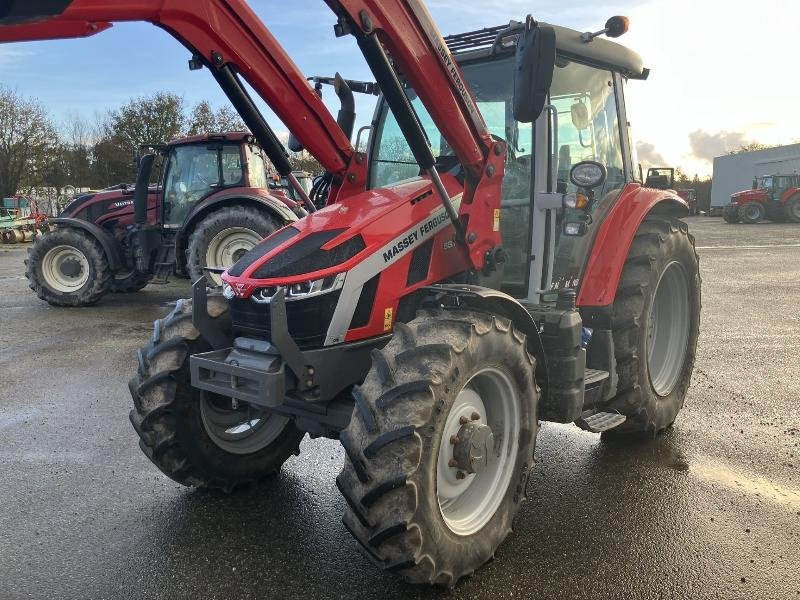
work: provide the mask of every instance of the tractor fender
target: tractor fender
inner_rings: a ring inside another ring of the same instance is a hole
[[[254,193],[242,193],[241,190],[237,192],[214,195],[198,203],[186,218],[176,237],[176,259],[178,270],[182,271],[185,266],[185,252],[189,236],[198,222],[211,212],[225,206],[236,205],[248,206],[267,211],[280,220],[285,224],[296,221],[300,218],[293,212],[287,203],[272,196],[267,196]],[[294,205],[293,201],[286,199]]]
[[[635,235],[645,218],[651,214],[667,215],[679,218],[689,215],[688,203],[671,191],[646,188],[637,183],[629,183],[600,225],[595,237],[581,282],[577,298],[577,306],[582,307],[602,307],[611,305],[614,301],[622,270]]]
[[[70,227],[83,230],[98,241],[101,245],[108,261],[110,269],[115,272],[121,269],[123,265],[121,245],[108,231],[91,222],[75,218],[60,217],[48,219],[46,223],[64,227]]]
[[[781,205],[785,205],[791,199],[800,194],[800,188],[788,188],[782,195],[780,201]]]
[[[511,320],[515,327],[526,335],[528,350],[536,359],[536,381],[541,389],[541,398],[545,400],[548,396],[548,370],[546,356],[538,325],[531,315],[519,301],[509,295],[497,290],[480,286],[459,284],[436,284],[422,289],[423,293],[429,294],[429,298],[434,300],[439,305],[443,304],[448,308],[463,308],[477,310],[491,314],[499,314]]]

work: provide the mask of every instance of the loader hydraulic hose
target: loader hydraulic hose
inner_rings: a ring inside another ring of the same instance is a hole
[[[456,237],[460,242],[465,243],[463,225],[442,183],[435,166],[435,161],[425,133],[403,87],[384,50],[376,36],[373,34],[364,36],[357,36],[357,42],[405,138],[417,163],[430,177],[456,232]]]
[[[285,149],[256,106],[234,71],[229,64],[218,67],[212,67],[211,71],[220,86],[275,167],[279,174],[285,177],[291,175],[292,167]]]

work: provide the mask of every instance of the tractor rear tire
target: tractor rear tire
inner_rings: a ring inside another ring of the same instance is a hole
[[[130,420],[140,439],[139,445],[143,452],[165,475],[182,485],[230,491],[237,487],[260,480],[276,472],[291,455],[299,453],[299,444],[304,434],[287,418],[252,410],[245,402],[234,408],[229,398],[218,397],[191,386],[189,356],[212,349],[192,324],[192,300],[179,300],[174,309],[168,316],[155,322],[153,335],[149,343],[137,350],[138,371],[128,384],[135,408],[130,412]],[[214,323],[225,331],[231,329],[227,302],[220,296],[213,295],[208,297],[208,311]]]
[[[31,289],[43,300],[54,306],[75,307],[92,305],[109,291],[113,277],[104,250],[97,240],[80,230],[68,227],[60,227],[34,242],[25,261],[27,278]]]
[[[140,272],[135,270],[125,273],[119,273],[115,275],[110,288],[112,293],[129,293],[139,291],[148,285],[153,276],[152,274]]]
[[[792,223],[800,223],[800,194],[796,194],[787,200],[784,206],[784,212],[785,220]]]
[[[741,222],[747,224],[756,224],[760,222],[765,218],[766,210],[763,204],[759,202],[749,202],[739,207],[738,211],[738,215]]]
[[[723,218],[726,223],[733,224],[739,224],[738,205],[726,205],[723,209],[722,214]]]
[[[612,327],[618,382],[616,395],[609,403],[609,408],[628,417],[623,424],[607,432],[611,436],[631,434],[653,438],[671,426],[683,405],[689,387],[695,359],[701,303],[701,281],[699,273],[699,260],[694,247],[694,238],[689,234],[687,225],[680,220],[668,217],[649,217],[641,225],[635,237],[623,269],[612,311]]]
[[[265,211],[239,205],[226,207],[209,214],[201,220],[190,235],[186,253],[188,274],[192,283],[206,274],[203,267],[216,267],[229,268],[245,253],[260,242],[263,238],[285,225],[278,218]],[[209,279],[218,285],[222,284],[218,274],[209,274]]]
[[[347,458],[336,483],[348,505],[342,521],[368,557],[379,567],[398,573],[411,582],[450,586],[491,559],[511,529],[512,521],[526,495],[527,480],[533,464],[535,442],[538,431],[537,410],[539,392],[534,380],[535,360],[526,350],[526,337],[503,317],[464,311],[424,311],[407,325],[397,323],[394,335],[384,349],[373,351],[373,364],[363,384],[354,388],[355,407],[351,421],[340,437]],[[457,449],[474,448],[475,437],[466,437],[474,424],[491,426],[495,440],[481,447],[493,453],[495,460],[476,473],[465,473],[461,463],[454,464]]]

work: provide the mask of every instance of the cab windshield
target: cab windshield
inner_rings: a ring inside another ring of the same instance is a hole
[[[529,226],[532,177],[533,127],[531,123],[518,123],[513,116],[513,57],[490,61],[467,63],[460,65],[489,131],[494,136],[507,142],[507,153],[502,192],[500,221],[504,248],[508,255],[504,273],[504,290],[518,297],[525,296],[529,269],[530,230]],[[395,118],[384,103],[377,125],[371,170],[371,187],[383,187],[419,175],[419,168]],[[439,131],[419,98],[410,88],[408,94],[439,164],[458,166],[452,149]]]
[[[244,174],[239,146],[234,144],[192,144],[174,147],[170,152],[167,160],[164,190],[164,223],[174,225],[181,225],[195,203],[222,188],[242,185]]]
[[[764,189],[769,189],[772,187],[773,183],[773,179],[770,175],[770,177],[764,177],[759,180],[759,184],[758,187]]]

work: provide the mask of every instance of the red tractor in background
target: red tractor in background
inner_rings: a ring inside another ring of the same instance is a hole
[[[650,74],[636,52],[599,36],[618,37],[627,31],[627,18],[613,16],[599,32],[581,32],[528,19],[443,38],[420,0],[329,0],[336,36],[353,36],[381,91],[366,152],[352,146],[345,119],[334,120],[301,72],[245,0],[73,0],[32,4],[19,0],[0,7],[0,41],[80,37],[106,31],[114,21],[149,21],[175,36],[215,78],[282,176],[292,173],[285,150],[243,86],[246,81],[326,170],[311,196],[325,189],[325,206],[267,237],[222,274],[222,293],[210,293],[203,278],[194,283],[192,300],[180,300],[136,354],[130,418],[145,456],[165,474],[184,485],[227,490],[267,477],[298,451],[304,434],[340,439],[346,459],[336,482],[346,505],[343,523],[372,562],[413,582],[451,586],[494,557],[527,494],[540,420],[567,423],[607,435],[653,437],[671,426],[683,405],[692,376],[700,315],[700,278],[694,241],[683,221],[689,207],[672,190],[644,187],[639,179],[624,104],[624,86]],[[135,214],[146,213],[146,184],[140,176],[134,197]]]
[[[26,275],[32,288],[41,299],[58,306],[83,306],[92,304],[109,292],[128,292],[140,290],[152,280],[163,283],[173,273],[188,276],[194,281],[203,276],[207,268],[225,270],[270,233],[307,214],[302,204],[305,192],[294,192],[295,200],[288,197],[285,189],[270,190],[264,156],[251,134],[244,131],[181,138],[156,149],[163,158],[162,176],[159,185],[149,185],[154,155],[143,161],[139,176],[142,187],[138,190],[147,206],[137,213],[134,188],[124,185],[111,190],[79,195],[57,217],[48,221],[55,229],[35,242],[26,261]],[[210,277],[219,283],[219,274],[210,273]],[[297,180],[289,177],[286,186]]]
[[[755,224],[767,219],[776,222],[783,222],[800,223],[800,175],[796,174],[789,175],[771,175],[754,178],[752,189],[741,191],[732,195],[730,203],[723,208],[723,217],[726,222],[731,224],[738,223]]]

